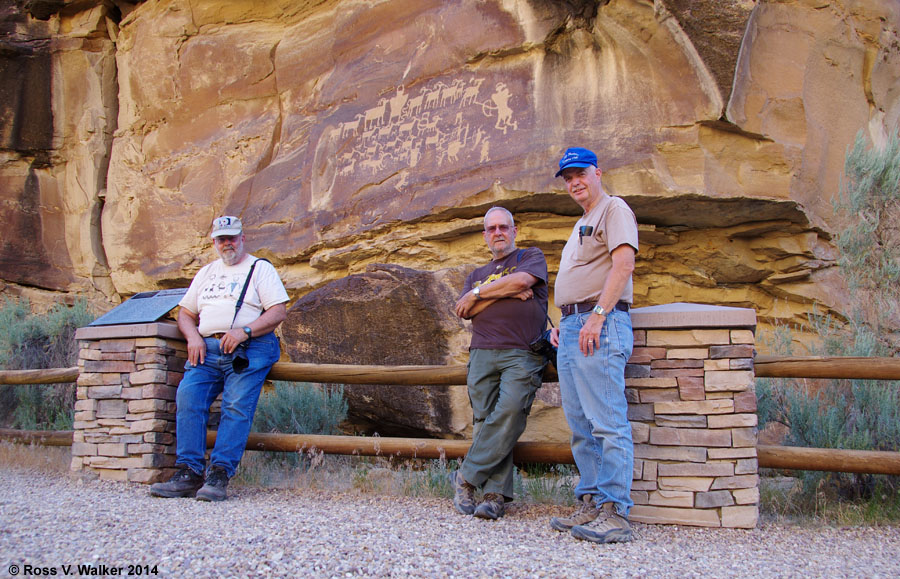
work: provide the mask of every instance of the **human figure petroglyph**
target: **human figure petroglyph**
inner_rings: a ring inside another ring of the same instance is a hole
[[[482,140],[485,136],[485,132],[483,128],[484,127],[479,126],[475,133],[473,146],[477,146]]]
[[[409,164],[411,168],[417,166],[420,159],[421,152],[418,146],[413,145],[409,152]]]
[[[397,87],[395,96],[389,100],[390,110],[389,123],[393,123],[395,120],[399,120],[401,118],[403,110],[410,96],[405,91],[404,86],[401,85]]]
[[[408,174],[406,171],[402,171],[399,178],[394,186],[397,191],[402,191],[405,186],[407,185],[408,181]]]
[[[517,129],[517,122],[511,122],[512,110],[507,104],[512,96],[505,83],[499,82],[495,87],[495,91],[490,98],[495,105],[498,112],[498,118],[494,128],[502,129],[505,136],[508,127],[512,126],[514,130]]]

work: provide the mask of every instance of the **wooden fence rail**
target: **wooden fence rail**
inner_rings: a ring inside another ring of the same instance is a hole
[[[0,370],[0,384],[13,385],[36,384],[48,384],[74,382],[77,380],[79,373],[78,367],[70,368],[37,369],[27,370]]]
[[[328,454],[433,459],[457,459],[465,456],[472,441],[458,440],[314,435],[265,433],[250,433],[246,450],[290,452],[309,452],[314,450]],[[900,453],[894,452],[807,448],[759,445],[757,449],[759,466],[766,468],[900,475]],[[514,461],[519,464],[525,463],[574,464],[569,443],[518,442],[514,450]],[[51,446],[72,446],[72,431],[29,431],[0,429],[0,440]],[[216,433],[210,430],[207,434],[207,444],[211,447],[215,441]]]
[[[429,365],[389,366],[376,366],[293,363],[279,362],[274,365],[268,377],[273,380],[324,383],[406,385],[466,385],[466,365],[435,366]],[[755,376],[760,377],[777,377],[900,380],[900,358],[856,357],[780,357],[759,355],[755,359]],[[78,374],[78,367],[28,370],[0,370],[0,384],[45,384],[76,381]],[[552,366],[545,374],[544,382],[554,382],[559,380]]]
[[[51,431],[4,429],[4,428],[0,430],[0,440],[28,444],[34,444],[44,446],[71,446],[73,441],[73,431]]]
[[[753,363],[756,377],[780,377],[891,380],[900,380],[900,358],[874,357],[782,357],[757,355]]]
[[[471,441],[457,440],[250,433],[248,450],[264,450],[292,452],[314,448],[324,453],[373,456],[394,456],[408,458],[462,458],[467,451]],[[276,363],[268,377],[274,380],[322,383],[408,385],[466,385],[466,369],[464,365],[440,366],[371,366]],[[759,467],[790,469],[900,475],[900,453],[772,446],[757,446]],[[755,373],[757,377],[842,378],[900,380],[900,358],[825,357],[792,357],[756,356]],[[0,371],[0,384],[51,384],[78,380],[78,367],[49,369]],[[514,458],[517,462],[572,463],[571,449],[567,443],[546,443],[520,442],[515,447]],[[54,446],[72,445],[72,431],[25,431],[0,429],[0,439]],[[558,379],[552,368],[544,376],[544,382],[552,382]],[[208,441],[214,441],[215,432],[209,432]]]

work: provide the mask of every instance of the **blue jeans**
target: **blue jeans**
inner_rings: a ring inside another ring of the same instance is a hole
[[[177,462],[200,474],[205,471],[206,434],[210,407],[218,395],[222,394],[221,416],[215,445],[210,457],[210,464],[224,467],[229,477],[234,475],[245,448],[262,385],[272,366],[280,358],[280,343],[274,332],[250,339],[247,351],[250,364],[241,374],[235,373],[232,368],[232,355],[222,353],[219,340],[205,337],[206,354],[204,363],[196,366],[186,363],[184,376],[178,387],[176,397],[176,442]]]
[[[583,355],[579,348],[579,332],[591,313],[575,314],[564,317],[560,322],[560,342],[558,352],[558,371],[563,409],[572,433],[571,448],[581,478],[575,490],[576,499],[580,501],[583,495],[594,495],[596,505],[612,501],[621,515],[626,516],[633,505],[630,495],[633,472],[634,451],[630,424],[627,417],[624,370],[633,348],[633,331],[629,312],[612,310],[604,322],[599,342],[592,357]]]
[[[530,412],[536,392],[542,385],[542,372],[545,364],[543,357],[530,351],[513,349],[471,349],[468,366],[467,379],[469,397],[473,412],[473,441],[460,470],[465,481],[477,487],[482,487],[484,492],[501,494],[509,500],[513,499],[513,449],[519,437],[525,429],[527,416]]]

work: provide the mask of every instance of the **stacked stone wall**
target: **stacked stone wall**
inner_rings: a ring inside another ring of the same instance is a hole
[[[686,308],[693,313],[685,323],[702,326],[677,329],[641,328],[642,323],[650,326],[670,323],[655,317],[689,303],[634,310],[635,348],[626,371],[626,392],[635,447],[632,519],[641,522],[748,528],[755,527],[758,521],[759,485],[757,454],[757,422],[753,367],[754,339],[753,326],[713,328],[703,325],[729,322],[729,314],[737,314],[737,323],[747,324],[753,311],[733,308]]]
[[[177,386],[181,379],[186,358],[186,345],[173,324],[148,324],[137,326],[82,328],[75,337],[81,341],[71,467],[74,472],[93,473],[105,479],[149,483],[163,478],[175,461],[175,397]]]

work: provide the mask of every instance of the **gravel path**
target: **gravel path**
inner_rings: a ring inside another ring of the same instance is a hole
[[[769,525],[753,530],[721,530],[635,524],[637,540],[628,544],[601,546],[575,540],[548,527],[547,517],[569,511],[565,508],[542,505],[515,505],[501,521],[489,522],[455,514],[448,501],[309,490],[230,489],[229,501],[216,504],[187,499],[150,498],[144,485],[70,479],[64,476],[7,469],[0,470],[0,575],[9,576],[14,564],[22,577],[26,566],[54,568],[61,577],[69,564],[75,576],[78,565],[121,567],[125,575],[129,565],[155,566],[159,577],[277,577],[281,576],[350,577],[594,577],[598,576],[687,577],[896,577],[900,576],[900,527],[806,529]]]

